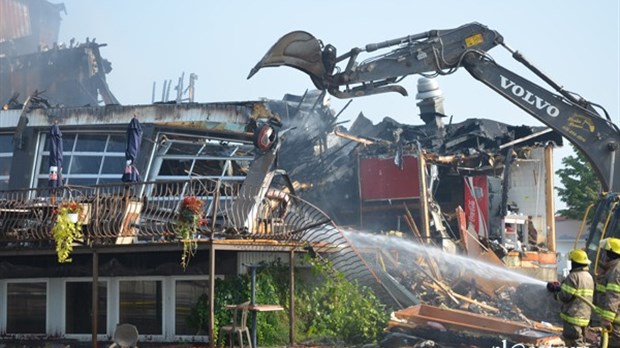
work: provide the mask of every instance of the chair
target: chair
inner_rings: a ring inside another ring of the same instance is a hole
[[[249,330],[247,324],[247,320],[250,302],[248,301],[230,308],[233,310],[233,316],[232,321],[230,324],[220,327],[217,344],[218,348],[222,339],[226,334],[230,342],[230,347],[232,348],[234,344],[235,334],[238,338],[239,342],[241,348],[244,348],[243,339],[243,333],[245,332],[249,347],[253,348]]]
[[[115,341],[109,348],[121,347],[122,348],[136,347],[139,335],[137,328],[131,324],[126,323],[122,324],[118,324],[115,331],[113,340]]]

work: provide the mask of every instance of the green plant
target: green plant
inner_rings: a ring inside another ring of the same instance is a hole
[[[72,222],[68,214],[79,214],[82,210],[80,204],[73,202],[69,202],[61,205],[56,216],[56,220],[54,225],[52,228],[52,234],[55,241],[58,260],[59,263],[65,263],[72,262],[70,255],[73,249],[73,244],[75,240],[83,239],[82,228],[82,224],[79,220],[76,222]]]
[[[317,287],[303,288],[296,296],[296,314],[305,327],[300,332],[304,333],[309,340],[328,340],[353,344],[376,342],[382,333],[383,327],[388,319],[388,311],[385,307],[368,288],[347,280],[343,274],[333,269],[332,265],[327,260],[306,258],[312,266],[313,274],[322,279]]]
[[[192,196],[188,196],[183,198],[180,204],[178,214],[178,226],[176,233],[184,245],[181,260],[181,264],[185,270],[192,256],[194,255],[197,248],[197,244],[195,237],[196,232],[202,221],[202,215],[204,203],[198,197]]]
[[[185,318],[187,325],[195,331],[197,335],[208,333],[209,309],[209,304],[208,295],[203,293],[198,299],[196,303],[192,308],[189,316]]]
[[[307,279],[300,270],[295,272],[295,326],[297,341],[361,343],[377,342],[387,321],[389,312],[369,289],[348,281],[342,274],[334,270],[329,262],[318,260],[307,260],[312,267],[313,277]],[[281,304],[285,311],[260,313],[257,317],[257,338],[262,346],[271,346],[284,345],[288,342],[289,326],[288,315],[290,292],[288,267],[277,261],[258,268],[256,282],[256,303],[267,304]],[[219,325],[230,322],[231,312],[225,309],[226,305],[242,303],[250,298],[250,276],[246,274],[237,276],[228,276],[224,279],[216,279],[215,298],[215,334],[218,334]],[[188,318],[188,324],[198,330],[202,326],[203,330],[207,329],[209,311],[207,298],[200,297]]]

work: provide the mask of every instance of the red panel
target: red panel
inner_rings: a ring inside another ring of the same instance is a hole
[[[488,182],[486,176],[471,176],[467,177],[464,177],[465,191],[465,211],[468,222],[473,225],[474,228],[480,237],[488,237],[488,220],[489,210],[488,206],[489,202],[488,189]]]
[[[362,201],[412,198],[419,197],[419,185],[418,162],[416,157],[412,156],[403,156],[403,161],[404,165],[402,171],[394,162],[394,157],[382,158],[360,158],[359,172]]]

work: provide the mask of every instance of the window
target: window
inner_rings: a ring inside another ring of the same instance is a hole
[[[188,194],[200,196],[208,201],[205,211],[208,215],[213,207],[212,197],[207,198],[206,191],[214,192],[216,179],[235,183],[219,190],[223,191],[240,184],[245,178],[251,162],[254,158],[254,146],[248,142],[237,141],[176,134],[166,134],[160,136],[149,180],[159,182],[150,189],[149,196],[151,200],[168,200],[171,196],[182,197]],[[206,180],[196,186],[167,184],[173,181],[187,181],[191,179],[212,179],[212,181]],[[219,207],[225,207],[231,203],[229,191],[220,197]],[[173,199],[168,202],[172,206],[176,206],[178,199]]]
[[[206,178],[242,181],[247,173],[250,163],[254,157],[253,151],[254,147],[251,143],[235,142],[227,140],[206,138],[194,136],[186,136],[174,134],[165,134],[166,141],[158,145],[157,155],[151,180],[185,180],[191,178]]]
[[[45,334],[46,330],[46,312],[47,284],[43,282],[23,283],[7,283],[7,323],[6,332],[10,334]]]
[[[175,284],[175,335],[195,335],[199,334],[208,335],[208,328],[205,320],[209,318],[202,319],[196,312],[192,313],[194,308],[199,300],[206,305],[208,297],[208,280],[178,280]]]
[[[12,135],[8,134],[0,134],[0,190],[4,190],[8,189],[8,185],[11,167],[11,163],[13,154],[13,150]]]
[[[80,281],[66,282],[66,334],[88,334],[92,332],[92,319],[91,315],[92,301],[92,282]],[[98,308],[97,329],[98,333],[105,333],[107,321],[107,287],[105,282],[99,282],[98,291]]]
[[[76,133],[67,132],[63,133],[63,164],[62,173],[65,184],[86,186],[98,184],[115,183],[120,183],[125,163],[125,152],[126,140],[124,134],[104,134],[100,131],[89,133],[84,132]],[[37,187],[47,187],[49,172],[49,142],[47,138],[47,134],[43,134],[41,138],[44,145],[43,150],[39,152]]]
[[[162,335],[162,303],[163,299],[162,290],[162,282],[154,280],[144,280],[142,281],[120,281],[119,284],[119,323],[130,323],[135,325],[139,325],[139,333],[146,335]]]

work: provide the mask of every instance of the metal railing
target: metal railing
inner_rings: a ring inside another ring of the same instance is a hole
[[[79,217],[86,244],[124,244],[134,242],[162,242],[175,240],[180,222],[179,206],[184,197],[193,196],[202,202],[202,212],[199,216],[195,239],[221,238],[253,238],[283,240],[297,240],[306,228],[331,222],[324,214],[302,208],[304,204],[297,198],[281,191],[269,189],[262,199],[255,197],[240,199],[242,183],[234,181],[201,179],[185,181],[167,181],[91,186],[66,186],[58,188],[47,188],[0,191],[0,242],[16,243],[52,240],[52,230],[60,207],[71,202],[79,204],[81,210]]]

